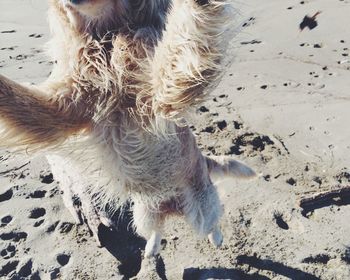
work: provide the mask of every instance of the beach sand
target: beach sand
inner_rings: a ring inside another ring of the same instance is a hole
[[[225,209],[221,224],[224,235],[223,246],[218,249],[213,248],[208,241],[199,239],[182,219],[173,218],[167,222],[160,257],[151,261],[142,261],[145,241],[133,233],[128,213],[118,219],[118,229],[112,231],[101,226],[99,235],[105,247],[99,248],[85,225],[76,225],[62,201],[58,184],[52,176],[48,165],[42,156],[14,155],[2,148],[0,155],[0,279],[126,279],[136,276],[141,279],[350,279],[350,196],[341,193],[317,203],[299,204],[304,199],[325,192],[342,189],[350,185],[350,131],[349,127],[350,113],[350,45],[349,28],[350,1],[309,0],[305,1],[250,0],[234,4],[237,9],[237,34],[231,42],[226,70],[222,80],[209,99],[199,107],[193,121],[193,129],[204,154],[231,155],[253,167],[261,176],[255,180],[245,181],[226,179],[216,183]],[[44,54],[43,47],[50,37],[46,20],[47,1],[33,0],[0,0],[0,73],[19,82],[38,83],[48,77],[52,64]],[[301,33],[299,26],[305,16],[312,16],[319,11],[317,26],[311,30],[306,27]]]

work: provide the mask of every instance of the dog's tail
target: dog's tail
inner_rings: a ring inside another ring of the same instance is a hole
[[[236,177],[240,178],[249,179],[257,176],[254,170],[244,164],[229,157],[225,156],[212,156],[210,157],[206,157],[207,164],[209,172],[211,176],[216,178],[229,177]]]
[[[82,129],[86,126],[85,122],[79,117],[75,116],[74,110],[61,110],[59,101],[50,99],[49,95],[45,94],[38,89],[23,86],[0,75],[0,145],[18,149],[25,148],[34,149],[52,146],[63,142],[69,136]]]

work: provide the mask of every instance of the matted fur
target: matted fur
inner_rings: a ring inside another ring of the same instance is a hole
[[[213,232],[214,239],[221,235],[217,225],[222,211],[216,191],[209,176],[209,172],[232,174],[250,178],[254,173],[251,169],[235,161],[206,159],[197,147],[194,137],[186,124],[186,117],[196,103],[202,101],[221,73],[221,63],[227,44],[225,33],[231,20],[230,6],[222,0],[217,0],[201,5],[193,0],[135,0],[84,0],[83,4],[73,5],[67,0],[50,0],[49,20],[53,38],[47,45],[48,52],[55,62],[51,76],[40,87],[26,88],[0,76],[0,103],[1,123],[4,127],[1,138],[7,146],[44,150],[53,156],[48,156],[54,175],[61,183],[66,192],[84,196],[88,194],[94,205],[120,207],[130,198],[134,201],[134,223],[139,233],[153,240],[159,240],[158,232],[166,215],[172,212],[182,213],[199,234],[206,235]]]

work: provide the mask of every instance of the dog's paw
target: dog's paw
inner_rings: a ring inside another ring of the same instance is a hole
[[[116,229],[117,227],[114,221],[109,217],[108,216],[106,212],[99,211],[98,214],[100,221],[103,225],[110,229]]]
[[[98,233],[98,229],[101,222],[98,216],[94,213],[90,212],[91,213],[84,213],[85,221],[86,224],[89,230],[91,235],[92,235],[96,242],[98,247],[103,247],[99,238]]]
[[[144,253],[145,258],[149,258],[154,257],[159,254],[160,249],[160,245],[156,244],[150,244],[150,242],[147,242],[145,249],[145,255]]]
[[[221,246],[223,241],[223,236],[220,230],[220,229],[216,228],[218,229],[213,230],[208,236],[208,238],[211,244],[215,246],[217,248]]]
[[[155,232],[153,232],[150,238],[147,242],[145,249],[145,255],[144,253],[145,258],[149,258],[154,257],[159,254],[161,246],[161,237],[159,233]]]

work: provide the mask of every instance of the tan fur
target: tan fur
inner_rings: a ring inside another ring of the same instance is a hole
[[[6,127],[2,132],[1,140],[2,145],[15,146],[29,145],[33,148],[38,146],[43,147],[59,144],[62,139],[71,135],[79,131],[83,131],[89,128],[89,124],[86,118],[76,110],[74,111],[67,108],[64,111],[60,109],[59,100],[52,100],[47,96],[43,95],[40,90],[27,88],[13,82],[0,75],[0,105],[0,113],[2,120],[2,125]]]
[[[52,39],[47,45],[48,51],[55,62],[51,77],[37,88],[26,88],[0,76],[0,103],[1,123],[5,128],[2,138],[8,146],[46,149],[54,156],[48,156],[55,178],[59,180],[64,191],[84,198],[88,193],[94,205],[120,207],[130,197],[134,203],[134,222],[137,232],[151,240],[146,249],[150,255],[157,253],[161,226],[166,215],[173,212],[181,213],[200,235],[207,235],[216,246],[221,244],[218,223],[222,211],[216,190],[209,176],[209,172],[239,175],[246,177],[254,176],[254,172],[243,164],[227,159],[218,160],[205,158],[198,149],[194,137],[186,125],[186,117],[193,107],[204,98],[221,73],[221,62],[226,46],[225,34],[230,18],[230,6],[221,0],[212,1],[208,4],[200,5],[193,0],[134,0],[86,0],[76,5],[70,4],[68,0],[50,0],[49,15]]]

